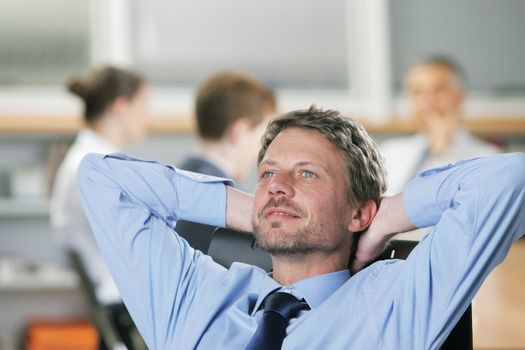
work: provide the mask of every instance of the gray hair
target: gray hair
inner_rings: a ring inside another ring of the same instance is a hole
[[[444,67],[450,71],[454,77],[457,85],[461,90],[466,90],[468,87],[468,78],[464,68],[458,61],[448,56],[432,54],[427,56],[417,58],[417,59],[411,62],[410,67],[421,66],[440,66]]]
[[[342,116],[337,110],[323,110],[312,106],[307,110],[296,110],[280,116],[270,122],[261,141],[262,145],[258,155],[258,165],[262,161],[269,146],[280,132],[290,127],[308,128],[318,131],[342,151],[346,160],[347,196],[350,204],[355,208],[371,198],[379,205],[380,199],[387,186],[386,174],[383,157],[379,150],[377,145],[365,130],[363,126],[354,120]]]

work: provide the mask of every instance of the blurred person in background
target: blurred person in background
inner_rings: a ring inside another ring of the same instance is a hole
[[[222,72],[207,79],[198,89],[195,105],[195,113],[199,140],[196,152],[187,156],[185,160],[179,165],[180,169],[219,177],[230,178],[240,182],[245,179],[255,165],[260,139],[270,118],[276,114],[276,100],[273,91],[254,78],[246,74],[238,72]],[[206,253],[215,227],[184,221],[178,221],[176,230],[194,248]]]
[[[72,250],[78,254],[95,288],[95,294],[99,302],[108,309],[125,344],[132,350],[131,334],[138,334],[121,298],[110,273],[99,251],[80,201],[77,185],[77,170],[81,160],[86,154],[94,152],[107,154],[121,151],[127,146],[141,141],[146,137],[150,123],[149,108],[149,92],[145,80],[136,73],[113,67],[103,67],[86,76],[73,77],[67,84],[69,91],[81,99],[84,107],[83,115],[85,124],[67,153],[57,172],[52,192],[50,213],[51,223],[58,238],[66,250]]]
[[[437,56],[431,56],[415,62],[408,70],[405,83],[413,117],[418,124],[422,126],[422,131],[414,136],[395,138],[382,142],[382,150],[385,158],[389,182],[387,194],[401,193],[410,179],[423,170],[469,158],[480,156],[493,155],[504,151],[498,147],[473,136],[464,128],[462,115],[465,98],[465,75],[462,68],[450,58]]]

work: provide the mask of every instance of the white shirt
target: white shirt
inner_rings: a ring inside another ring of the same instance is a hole
[[[473,136],[465,130],[461,129],[455,133],[453,140],[446,153],[438,156],[428,154],[429,145],[426,137],[422,134],[417,134],[412,136],[395,138],[386,141],[380,144],[385,159],[388,178],[388,186],[387,195],[393,195],[403,191],[406,184],[419,173],[424,170],[459,161],[460,160],[481,156],[487,156],[502,153],[501,149],[477,138]]]
[[[53,191],[51,196],[50,211],[51,224],[58,239],[64,246],[79,253],[89,276],[94,283],[96,296],[101,303],[106,304],[118,303],[122,300],[110,273],[99,251],[82,206],[77,185],[77,169],[83,157],[89,153],[112,153],[120,151],[114,145],[95,132],[89,129],[83,129],[78,134],[75,141],[69,150],[59,168],[55,180]]]

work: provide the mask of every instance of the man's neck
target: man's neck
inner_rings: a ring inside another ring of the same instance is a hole
[[[235,162],[236,156],[235,151],[231,144],[230,144],[225,141],[207,141],[201,140],[199,143],[199,153],[210,160],[227,174],[227,176],[232,177],[238,180],[239,176]]]
[[[282,285],[289,285],[308,278],[329,273],[348,269],[348,256],[339,254],[320,252],[297,255],[290,255],[272,256],[273,270],[273,278]]]

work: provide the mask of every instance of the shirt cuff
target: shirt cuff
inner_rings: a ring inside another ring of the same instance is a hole
[[[448,175],[451,169],[463,163],[463,161],[455,163],[451,163],[438,167],[429,169],[420,173],[417,177],[410,181],[405,188],[404,195],[404,206],[406,214],[414,225],[420,228],[431,226],[437,223],[445,209],[442,207],[438,197],[438,193],[441,185]]]
[[[452,183],[447,183],[447,178],[459,167],[476,160],[480,157],[474,158],[463,160],[427,170],[422,172],[414,179],[407,184],[404,193],[404,205],[405,211],[412,223],[419,228],[435,225],[441,217],[444,211],[451,207],[455,192],[457,191],[457,186]]]
[[[430,181],[423,181],[427,179],[416,178],[407,184],[403,196],[403,201],[405,212],[410,220],[416,227],[421,228],[431,226],[435,224],[439,220],[441,211],[437,201],[432,199],[435,197],[435,190],[427,183]]]
[[[179,176],[177,182],[179,211],[177,219],[181,219],[214,226],[226,227],[226,185],[234,186],[234,182],[228,179],[200,174],[182,170],[176,168],[176,172]]]

